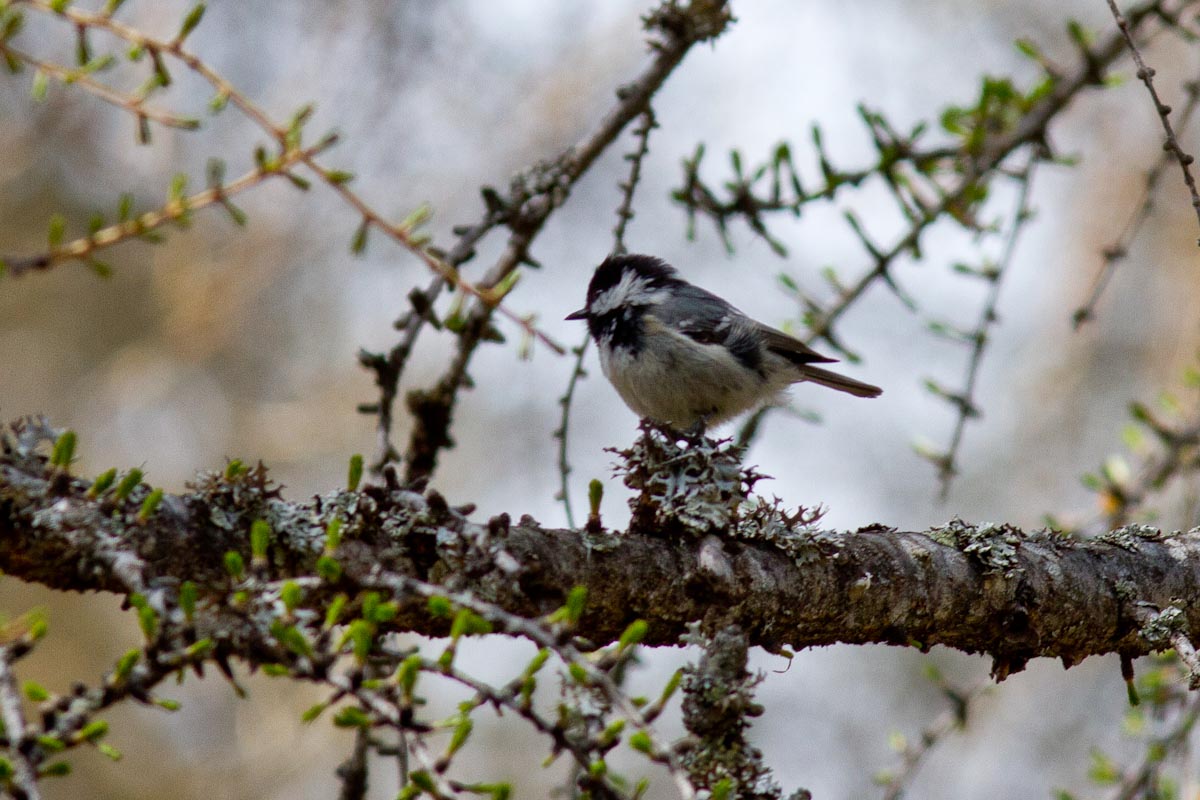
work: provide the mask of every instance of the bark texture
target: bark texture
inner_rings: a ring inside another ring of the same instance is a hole
[[[143,484],[119,501],[111,490],[91,497],[90,484],[54,467],[28,435],[6,436],[0,459],[0,567],[9,575],[62,590],[169,594],[185,580],[196,584],[210,630],[236,654],[254,660],[254,653],[237,652],[239,615],[227,601],[233,587],[226,554],[237,551],[251,572],[264,582],[317,575],[319,558],[336,558],[339,577],[316,582],[307,599],[317,606],[384,573],[404,575],[467,594],[529,619],[558,609],[574,586],[587,587],[587,606],[576,633],[599,644],[614,640],[635,618],[647,621],[646,645],[675,645],[694,620],[710,631],[737,624],[752,644],[775,651],[836,643],[885,643],[926,648],[936,644],[993,655],[997,678],[1019,669],[1034,656],[1059,657],[1068,667],[1090,655],[1114,652],[1136,655],[1168,646],[1200,625],[1200,530],[1169,533],[1143,526],[1128,526],[1084,542],[1043,530],[1027,532],[1005,525],[972,525],[958,520],[920,533],[875,526],[854,531],[831,531],[782,523],[777,516],[744,514],[682,517],[664,498],[644,494],[636,500],[634,524],[626,531],[548,529],[527,516],[514,524],[506,514],[481,523],[470,519],[470,508],[452,508],[437,492],[418,493],[395,485],[331,493],[302,502],[283,500],[261,467],[235,475],[206,473],[183,495],[167,495],[149,515],[143,505],[151,490]],[[447,621],[429,616],[423,597],[402,598],[395,628],[444,635]],[[269,551],[255,559],[248,534],[255,519],[271,524]],[[326,529],[333,518],[341,520],[340,542],[330,551]]]

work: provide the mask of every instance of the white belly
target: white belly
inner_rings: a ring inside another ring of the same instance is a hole
[[[635,358],[627,349],[600,349],[602,370],[626,404],[638,415],[680,429],[686,429],[702,419],[709,425],[718,424],[754,407],[773,400],[792,381],[783,375],[776,381],[769,382],[746,368],[725,348],[717,344],[704,345],[672,331],[664,331],[661,327],[654,332],[658,345],[643,347]]]

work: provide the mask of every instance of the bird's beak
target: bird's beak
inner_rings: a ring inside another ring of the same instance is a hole
[[[571,313],[565,317],[565,320],[581,320],[587,318],[587,309],[586,307]]]

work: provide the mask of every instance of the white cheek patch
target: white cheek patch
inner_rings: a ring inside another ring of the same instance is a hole
[[[589,312],[594,316],[603,316],[625,306],[636,305],[652,305],[662,302],[665,290],[650,288],[647,280],[631,271],[625,271],[617,284],[598,295],[589,307]]]

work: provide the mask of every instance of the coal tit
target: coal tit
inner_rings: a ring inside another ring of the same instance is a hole
[[[646,255],[611,255],[596,269],[588,287],[585,307],[565,317],[569,320],[585,320],[599,351],[602,369],[627,406],[638,415],[681,431],[702,429],[764,404],[777,402],[785,389],[793,383],[808,381],[861,397],[878,397],[883,390],[813,365],[834,362],[791,336],[753,320],[721,298],[678,277],[676,270],[658,258]]]

